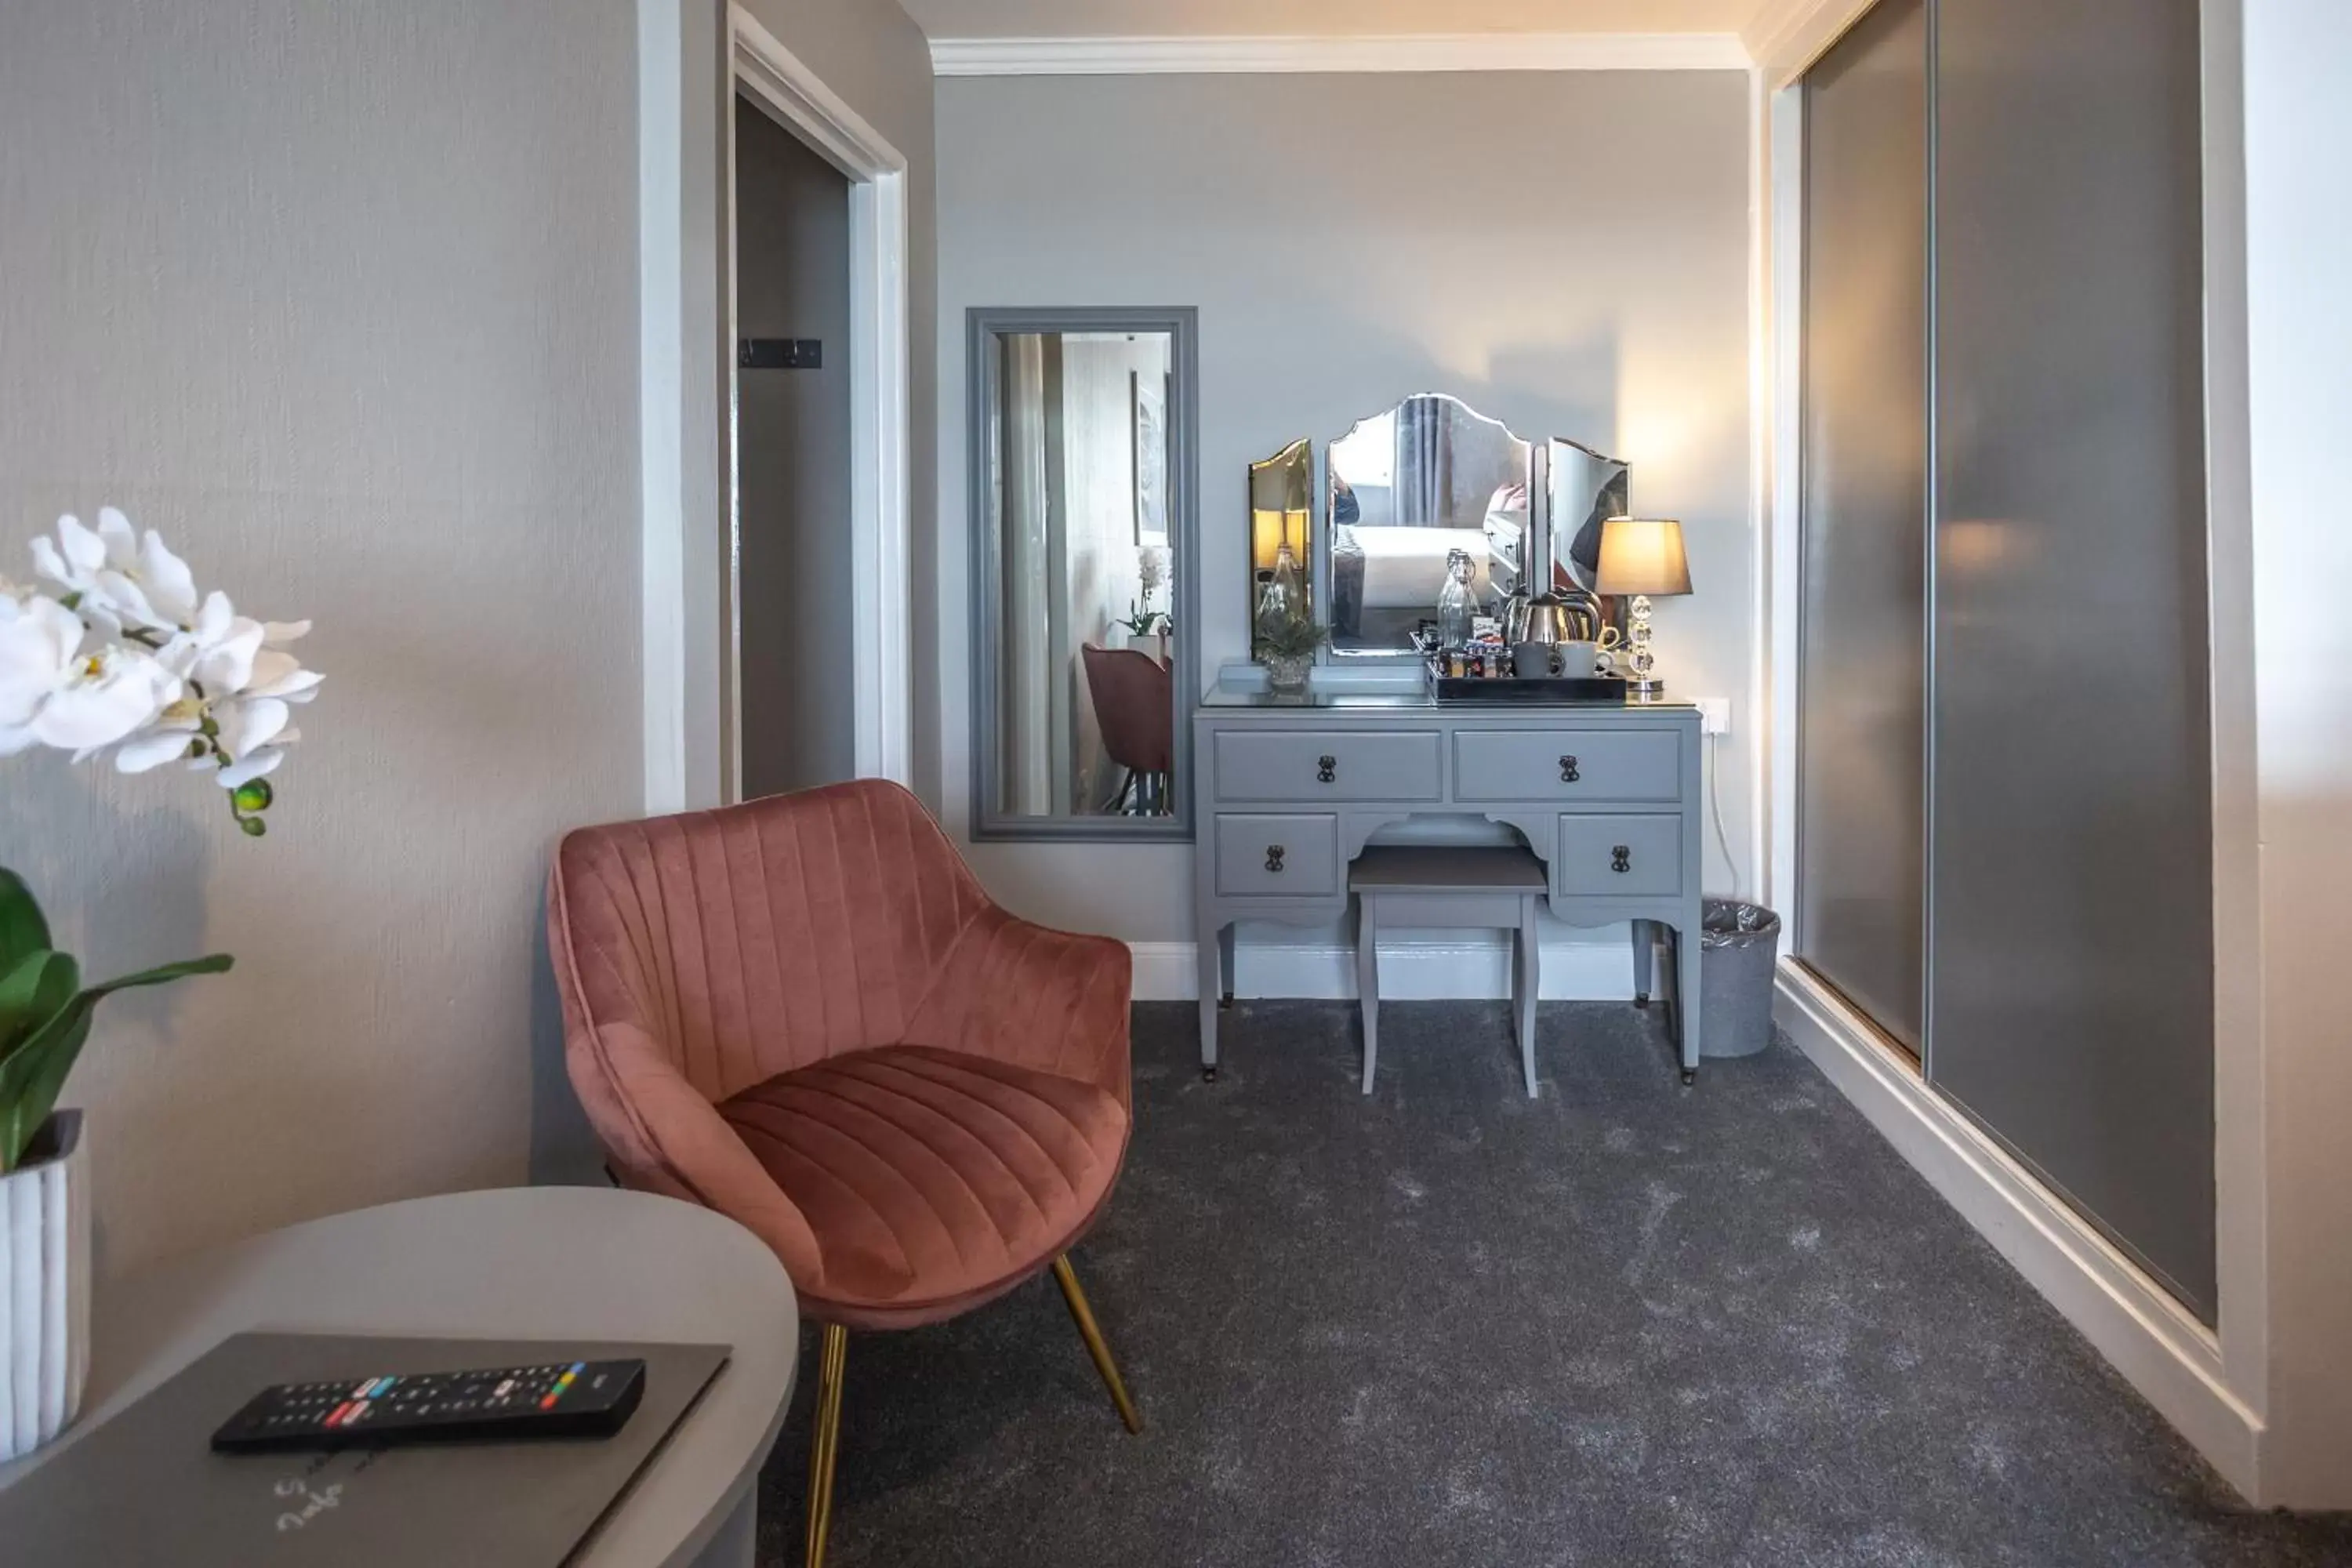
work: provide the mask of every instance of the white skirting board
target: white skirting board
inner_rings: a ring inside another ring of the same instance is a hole
[[[2260,1416],[2225,1382],[2216,1336],[1929,1086],[1840,999],[1800,967],[1784,961],[1779,976],[1775,1017],[1795,1043],[1911,1165],[2091,1342],[2097,1351],[2242,1493],[2253,1496],[2263,1426]]]
[[[1507,999],[1510,995],[1508,938],[1453,933],[1431,941],[1384,933],[1380,955],[1382,1000]],[[1354,948],[1347,945],[1258,941],[1244,927],[1237,945],[1235,993],[1244,997],[1352,999],[1357,995]],[[1633,995],[1630,933],[1612,940],[1552,941],[1542,944],[1539,995],[1546,1000],[1628,1000]],[[1134,942],[1134,999],[1140,1001],[1196,1000],[1196,948],[1192,942]],[[1663,972],[1667,957],[1662,948],[1656,962]]]

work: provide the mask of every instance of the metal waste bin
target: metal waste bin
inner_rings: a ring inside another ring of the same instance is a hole
[[[1770,1044],[1773,1033],[1772,1007],[1777,947],[1782,923],[1777,914],[1765,908],[1731,900],[1709,898],[1702,901],[1700,982],[1704,1029],[1700,1050],[1703,1058],[1738,1058],[1760,1052]]]

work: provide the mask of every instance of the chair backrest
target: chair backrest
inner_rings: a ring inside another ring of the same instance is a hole
[[[634,1026],[649,1035],[696,1089],[713,1101],[773,1076],[845,1052],[897,1041],[917,1013],[964,927],[993,906],[945,835],[911,794],[886,781],[862,780],[716,810],[576,830],[562,841],[551,881],[550,935],[572,1048],[604,1026]]]
[[[1172,769],[1173,729],[1172,674],[1166,664],[1136,649],[1110,649],[1086,643],[1081,650],[1093,707],[1106,752],[1118,765],[1143,773],[1166,773]]]

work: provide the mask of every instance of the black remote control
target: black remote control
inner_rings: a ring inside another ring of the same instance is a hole
[[[551,1437],[607,1437],[621,1429],[642,1398],[646,1363],[631,1359],[395,1375],[275,1385],[263,1391],[211,1436],[211,1448],[223,1453],[302,1450],[432,1442],[527,1440]]]

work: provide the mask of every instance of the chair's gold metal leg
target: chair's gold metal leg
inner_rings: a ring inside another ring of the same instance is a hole
[[[822,1568],[828,1536],[839,1433],[839,1421],[845,1367],[846,1329],[840,1324],[825,1324],[822,1332],[819,1376],[811,1447],[804,1568]]]
[[[1141,1433],[1143,1421],[1124,1385],[1110,1352],[1066,1253],[1055,1258],[1052,1269],[1097,1369],[1108,1389],[1125,1426],[1132,1433]]]

